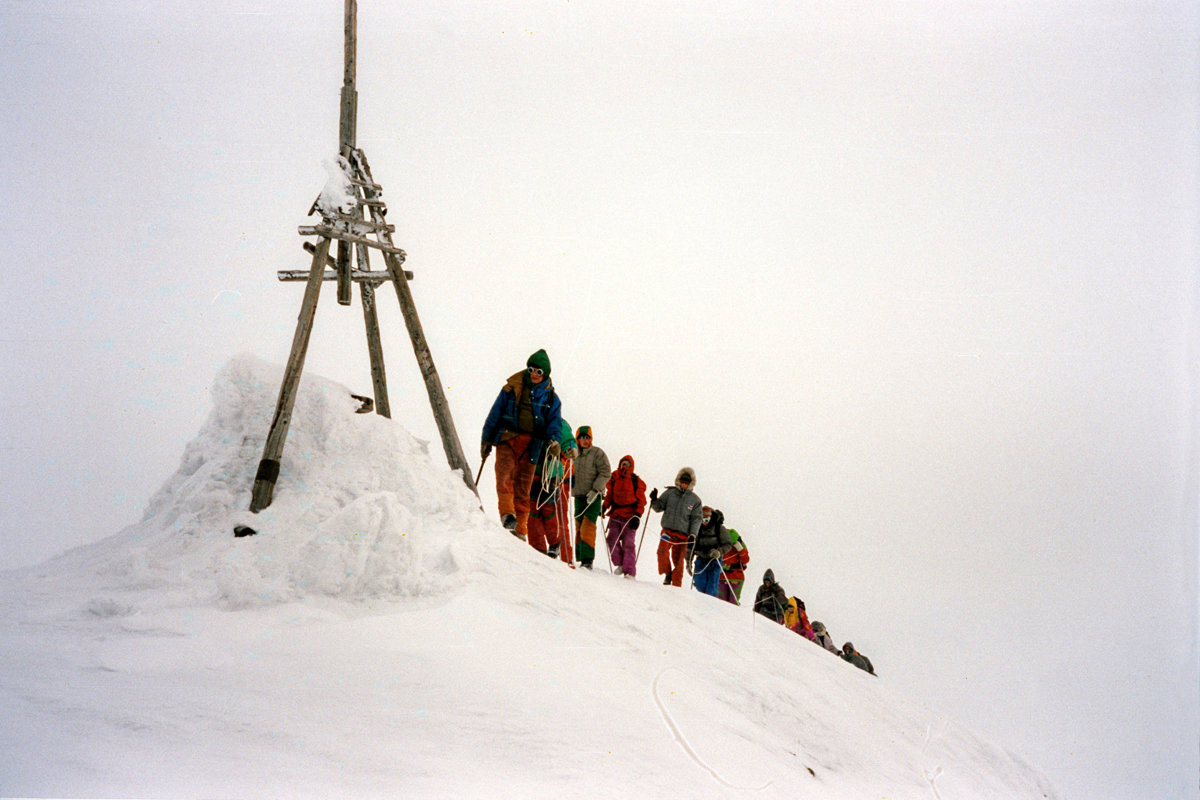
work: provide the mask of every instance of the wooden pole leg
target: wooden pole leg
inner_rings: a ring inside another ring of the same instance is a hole
[[[390,419],[391,415],[386,382],[386,373],[379,329],[375,288],[371,283],[360,283],[360,293],[374,389],[375,409],[378,414]],[[360,272],[366,272],[370,270],[368,248],[360,245],[356,247]]]
[[[460,471],[468,488],[478,496],[478,490],[463,451],[437,371],[415,307],[413,299],[402,269],[402,264],[396,256],[385,251],[384,256],[409,334],[420,369],[422,373],[449,466]]]
[[[253,487],[250,511],[256,513],[271,504],[275,485],[280,469],[280,460],[288,431],[309,342],[330,246],[330,238],[321,238],[315,248],[309,279],[307,283],[290,354],[275,411]]]

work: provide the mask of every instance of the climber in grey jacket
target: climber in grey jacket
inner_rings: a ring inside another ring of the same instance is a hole
[[[606,484],[612,472],[609,460],[604,450],[592,444],[592,431],[590,426],[581,426],[574,435],[580,452],[574,463],[574,474],[572,492],[574,499],[574,517],[576,525],[575,553],[582,567],[589,569],[593,568],[597,523],[600,513]]]
[[[692,489],[696,482],[694,469],[683,467],[677,474],[674,486],[667,488],[660,497],[657,488],[652,490],[650,497],[652,510],[662,512],[662,532],[658,549],[658,572],[664,576],[664,585],[681,586],[684,567],[686,563],[689,546],[694,541],[702,522],[702,502]]]

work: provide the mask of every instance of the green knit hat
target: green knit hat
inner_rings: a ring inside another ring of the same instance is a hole
[[[732,544],[736,544],[739,540],[740,536],[736,529],[728,529],[728,533],[729,533]]]
[[[527,361],[526,366],[540,368],[545,376],[549,376],[551,371],[550,362],[548,355],[544,349],[540,349],[531,355]]]
[[[592,437],[592,434],[590,426],[581,426],[576,430],[575,435],[576,441],[584,437]]]

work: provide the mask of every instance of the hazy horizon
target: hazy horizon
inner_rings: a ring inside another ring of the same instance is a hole
[[[547,349],[568,422],[590,425],[612,459],[631,452],[648,484],[665,485],[684,463],[697,469],[697,489],[752,545],[751,579],[769,566],[841,642],[850,637],[893,682],[1037,765],[1068,798],[1195,796],[1200,789],[1197,650],[1197,168],[1200,12],[1188,3],[780,3],[719,4],[421,3],[407,9],[359,2],[358,132],[415,276],[413,292],[467,457],[477,469],[479,427],[500,385],[537,348]],[[10,155],[0,167],[6,217],[15,223],[4,295],[11,312],[0,381],[5,419],[0,567],[26,566],[135,522],[209,412],[209,387],[220,366],[241,351],[282,364],[290,346],[302,290],[274,273],[309,266],[296,231],[326,177],[320,163],[336,151],[343,4],[225,0],[201,9],[177,2],[0,4],[6,74],[0,121]],[[306,370],[370,391],[361,312],[322,297]],[[440,450],[395,297],[384,286],[379,304],[394,418]]]

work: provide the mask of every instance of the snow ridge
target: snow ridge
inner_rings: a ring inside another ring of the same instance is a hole
[[[394,421],[359,413],[347,387],[307,374],[301,384],[273,505],[256,515],[245,511],[283,370],[242,355],[224,367],[213,386],[214,409],[139,523],[107,539],[10,576],[0,590],[0,646],[15,656],[0,668],[0,711],[7,721],[0,743],[12,767],[0,777],[0,795],[434,797],[948,798],[955,797],[1052,798],[1054,793],[1035,770],[795,634],[745,609],[692,592],[580,570],[540,556],[487,518],[460,478]],[[251,525],[258,535],[234,539],[237,524]]]

